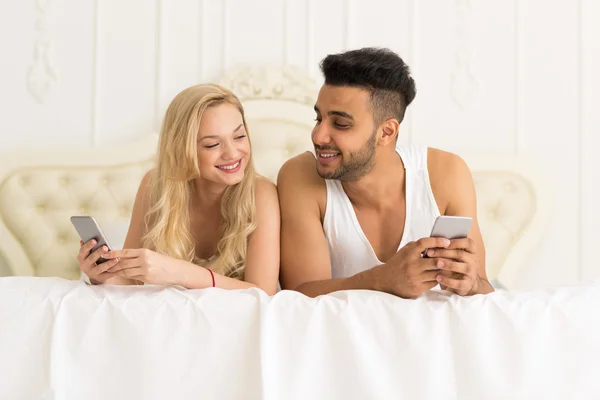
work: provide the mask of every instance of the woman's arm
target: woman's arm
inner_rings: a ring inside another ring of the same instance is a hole
[[[270,295],[276,294],[279,270],[279,253],[280,223],[279,204],[276,190],[273,184],[263,179],[258,179],[256,189],[256,219],[257,227],[249,239],[246,261],[245,280],[243,281],[214,273],[216,287],[228,289],[243,289],[253,287],[258,287]],[[122,260],[112,269],[123,279],[138,279],[148,283],[177,285],[192,289],[212,287],[213,283],[211,274],[207,269],[186,261],[159,254],[150,250],[141,248],[141,243],[135,248],[128,247],[124,250],[115,250],[103,255],[106,259],[118,257]],[[136,233],[133,229],[129,232]]]
[[[151,171],[149,171],[143,177],[138,189],[132,211],[132,215],[127,235],[124,243],[123,248],[128,249],[135,248],[133,249],[142,248],[142,239],[144,232],[144,220],[148,207],[148,194]],[[119,285],[135,285],[139,283],[135,280],[129,279],[123,276],[117,275],[109,279],[104,283]],[[118,264],[114,267],[118,268]]]
[[[215,273],[215,286],[226,289],[243,289],[251,287],[258,287],[270,295],[276,294],[279,275],[279,234],[280,226],[279,201],[275,185],[263,178],[257,178],[255,192],[256,200],[256,228],[248,240],[248,250],[246,254],[246,269],[244,273],[244,281],[226,277]],[[187,262],[189,266],[183,268],[181,285],[188,288],[203,288],[212,286],[212,278],[209,271]]]
[[[246,261],[245,281],[259,287],[270,295],[276,294],[278,283],[280,264],[280,215],[278,195],[274,184],[263,178],[258,178],[256,184],[256,215],[257,227],[249,239]]]
[[[228,289],[242,289],[252,287],[258,287],[270,295],[275,294],[278,282],[280,259],[280,217],[278,195],[274,184],[263,178],[257,178],[255,191],[256,209],[256,219],[257,227],[249,238],[244,281],[226,277],[215,273],[215,286]],[[184,279],[180,284],[185,287],[192,288],[212,287],[212,279],[209,271],[189,263],[193,268],[184,268]]]

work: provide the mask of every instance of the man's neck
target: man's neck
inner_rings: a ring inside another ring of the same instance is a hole
[[[356,181],[342,181],[344,190],[353,204],[358,207],[364,207],[378,209],[387,208],[388,204],[396,206],[404,197],[405,169],[399,154],[395,151],[379,155],[373,168],[368,174]]]

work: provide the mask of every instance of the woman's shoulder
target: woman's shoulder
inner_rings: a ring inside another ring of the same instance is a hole
[[[257,176],[255,186],[255,194],[256,202],[257,206],[263,205],[272,206],[275,201],[278,205],[278,195],[276,185],[268,179],[261,176]]]

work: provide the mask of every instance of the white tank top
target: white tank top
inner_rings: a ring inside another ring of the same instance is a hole
[[[341,278],[348,277],[381,264],[360,225],[352,205],[339,180],[326,180],[327,194],[327,200],[323,226],[328,243],[333,278]],[[399,249],[408,243],[430,235],[435,220],[440,214],[431,188],[427,166],[427,147],[417,146],[404,146],[397,144],[396,149],[404,164],[406,179],[405,187],[406,199],[406,213],[403,234]]]

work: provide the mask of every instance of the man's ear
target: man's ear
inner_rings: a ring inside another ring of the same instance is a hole
[[[399,131],[399,124],[397,120],[393,118],[389,118],[380,125],[381,136],[380,137],[380,142],[382,145],[386,145],[393,141],[394,143]]]

